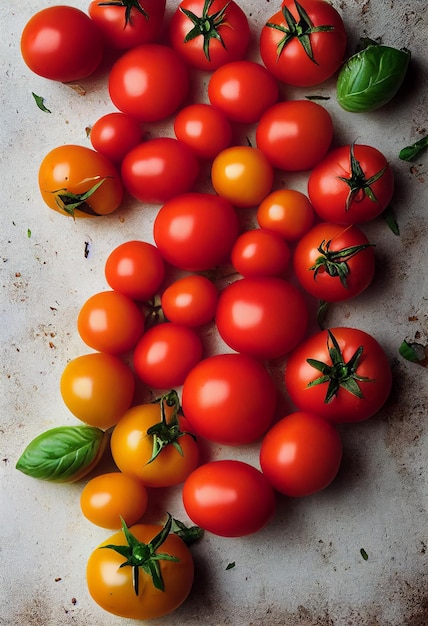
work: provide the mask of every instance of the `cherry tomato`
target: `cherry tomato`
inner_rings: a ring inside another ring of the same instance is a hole
[[[237,207],[252,207],[259,204],[271,190],[274,176],[273,169],[268,159],[262,151],[250,146],[232,146],[220,152],[213,161],[211,171],[211,182],[216,192]]]
[[[275,490],[290,497],[300,497],[310,495],[327,487],[337,475],[342,457],[342,444],[340,435],[332,424],[315,414],[307,412],[295,412],[283,418],[274,424],[264,437],[260,449],[260,465],[263,473]]]
[[[174,124],[174,131],[177,139],[188,145],[199,159],[211,159],[224,149],[230,146],[232,138],[232,129],[229,121],[221,110],[205,103],[195,103],[187,106],[180,110],[175,117]]]
[[[151,122],[163,120],[173,114],[184,102],[189,92],[190,82],[189,70],[182,58],[172,49],[164,45],[154,43],[140,45],[125,52],[114,64],[111,70],[108,83],[109,94],[114,105],[122,112],[144,122]]]
[[[132,405],[135,385],[134,375],[129,367],[117,357],[106,353],[92,353],[79,356],[68,362],[60,378],[60,391],[65,404],[74,415],[85,423],[105,430],[115,425],[122,415]]]
[[[90,16],[98,27],[103,37],[105,46],[113,49],[124,50],[143,44],[156,42],[160,37],[162,29],[165,11],[166,0],[113,0],[109,1],[94,0],[90,3],[88,11]]]
[[[250,39],[250,30],[247,16],[234,0],[182,0],[171,18],[169,30],[169,37],[172,47],[193,67],[203,70],[212,71],[227,62],[244,58],[248,48]]]
[[[277,398],[275,385],[264,366],[254,358],[243,354],[228,353],[213,355],[202,360],[191,370],[184,382],[182,393],[182,404],[184,413],[195,433],[208,440],[227,445],[241,445],[255,441],[261,437],[270,425],[275,411]]]
[[[133,300],[142,301],[149,299],[156,295],[164,279],[165,273],[165,264],[159,250],[153,245],[145,241],[131,240],[116,247],[107,258],[105,265],[105,274],[107,282],[111,288],[124,294]]]
[[[202,326],[214,320],[218,297],[218,293],[216,288],[210,280],[204,276],[197,274],[191,274],[176,280],[165,289],[161,296],[161,305],[163,312],[167,319],[173,322],[187,326],[195,327]]]
[[[347,37],[343,21],[336,9],[324,0],[283,0],[281,9],[268,19],[260,34],[260,51],[263,62],[271,73],[284,83],[296,86],[310,86],[319,84],[327,80],[339,69],[346,51]]]
[[[144,317],[135,303],[122,293],[115,291],[103,291],[93,295],[83,304],[78,315],[77,324],[79,335],[87,345],[98,351],[116,355],[124,353],[132,349],[136,344],[144,330]]]
[[[312,169],[326,154],[330,146],[333,135],[333,125],[331,117],[327,110],[317,103],[307,100],[296,100],[277,103],[262,115],[256,130],[256,140],[258,148],[265,153],[272,165],[276,168],[287,171],[303,171]]]
[[[126,154],[143,140],[143,131],[139,122],[130,116],[117,112],[104,115],[95,122],[90,131],[90,140],[94,149],[103,154],[115,164],[120,164]]]
[[[237,351],[249,354],[261,359],[274,359],[285,355],[298,345],[305,335],[308,322],[308,311],[304,297],[296,287],[284,279],[275,277],[250,277],[237,280],[224,288],[219,297],[216,316],[216,322],[219,334],[228,346]]]
[[[394,179],[393,172],[384,155],[377,149],[367,145],[355,144],[342,146],[331,151],[314,169],[310,174],[308,182],[308,193],[313,206],[318,215],[324,220],[346,225],[360,223],[373,219],[381,214],[389,204],[393,196],[394,188]]]
[[[256,218],[260,227],[277,232],[280,236],[288,242],[293,242],[299,239],[312,227],[314,220],[314,210],[307,196],[301,192],[293,189],[280,189],[271,192],[260,204],[257,210]]]
[[[183,384],[186,376],[189,372],[202,358],[202,343],[196,332],[189,327],[171,322],[165,322],[154,326],[145,332],[137,344],[134,351],[134,367],[137,374],[142,381],[152,388],[163,389],[179,386]]]
[[[92,523],[101,527],[111,529],[119,529],[121,525],[121,517],[128,526],[137,522],[145,513],[148,503],[148,494],[145,486],[137,479],[119,472],[109,472],[97,476],[88,481],[81,492],[80,505],[83,515]]]
[[[86,217],[110,214],[120,206],[123,196],[123,188],[119,173],[111,162],[103,155],[89,148],[78,145],[62,145],[50,151],[41,162],[39,169],[38,180],[40,192],[45,203],[52,209],[60,213],[74,217]]]
[[[120,617],[141,620],[156,619],[170,613],[179,607],[189,595],[193,583],[194,573],[193,559],[189,549],[178,535],[171,533],[164,538],[162,527],[158,525],[137,524],[126,530],[134,537],[130,544],[123,530],[117,532],[101,543],[91,554],[88,560],[86,574],[89,593],[95,602],[105,610]],[[131,557],[131,545],[135,545],[135,554],[130,564],[124,565],[128,559],[122,552],[127,547]],[[159,568],[161,584],[155,587],[153,574]],[[119,552],[112,547],[117,545]],[[158,555],[155,560],[152,555]]]
[[[103,44],[101,35],[95,23],[82,11],[77,8],[68,6],[52,6],[43,9],[33,15],[24,27],[21,37],[21,53],[24,61],[31,71],[45,78],[66,83],[77,81],[88,77],[97,69],[101,62],[103,55]]]
[[[364,421],[379,411],[388,398],[392,385],[391,369],[387,355],[378,342],[369,334],[357,329],[342,327],[337,327],[319,332],[305,340],[288,356],[285,373],[285,383],[288,394],[299,410],[313,412],[333,422],[339,423]]]
[[[303,288],[313,296],[327,302],[334,302],[347,300],[357,296],[369,286],[374,276],[375,268],[375,258],[374,249],[363,232],[356,226],[350,226],[346,227],[330,223],[322,222],[316,225],[301,238],[294,251],[293,262],[295,274]]]
[[[273,231],[258,228],[246,231],[237,238],[231,252],[231,261],[236,270],[243,276],[282,276],[286,271],[290,261],[291,253],[286,243],[278,234]]]
[[[125,413],[114,429],[111,438],[111,450],[113,458],[118,468],[124,473],[138,478],[144,485],[155,488],[172,486],[182,483],[185,479],[197,466],[199,459],[199,448],[194,436],[190,434],[187,420],[179,414],[178,400],[174,391],[164,395],[156,402],[134,406]]]
[[[221,110],[231,121],[249,124],[257,122],[265,111],[277,102],[279,95],[278,83],[269,71],[262,65],[253,61],[243,60],[228,63],[217,69],[211,76],[208,83],[208,96],[211,104]]]
[[[207,463],[197,468],[186,480],[183,487],[183,504],[190,519],[198,526],[216,535],[227,537],[240,537],[255,533],[265,526],[273,516],[276,506],[274,491],[265,477],[258,469],[246,463],[236,460],[220,460]]]
[[[153,233],[156,244],[167,262],[181,269],[189,271],[201,271],[211,269],[228,259],[234,242],[239,232],[239,221],[234,207],[225,199],[214,194],[204,193],[187,193],[172,198],[161,207],[155,219]]]
[[[185,193],[191,189],[199,173],[199,162],[190,148],[185,144],[173,138],[165,137],[158,137],[139,144],[126,155],[122,163],[121,172],[124,185],[130,194],[135,198],[145,203],[162,204],[174,196]]]

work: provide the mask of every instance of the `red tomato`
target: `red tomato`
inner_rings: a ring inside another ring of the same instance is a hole
[[[345,227],[335,224],[323,222],[316,225],[299,240],[294,252],[293,263],[295,274],[303,288],[312,295],[327,302],[334,302],[347,300],[357,296],[368,287],[373,278],[375,270],[375,254],[372,246],[363,232],[356,226]]]
[[[103,37],[105,45],[110,48],[121,50],[129,49],[143,44],[156,42],[160,38],[164,17],[166,0],[111,0],[94,0],[90,3],[88,11],[90,16],[98,27]]]
[[[302,171],[312,169],[326,154],[330,146],[333,135],[333,125],[331,117],[327,110],[318,104],[308,100],[296,100],[277,103],[263,114],[256,129],[256,140],[258,148],[264,152],[271,163],[276,168],[287,171]]]
[[[103,45],[101,35],[95,23],[82,11],[74,7],[66,6],[51,6],[40,11],[33,15],[24,27],[21,38],[21,53],[24,61],[31,71],[45,78],[66,83],[77,81],[85,78],[92,74],[100,65],[103,55]]]
[[[213,159],[217,154],[230,145],[232,138],[232,129],[229,121],[221,110],[208,104],[200,103],[196,103],[183,108],[177,114],[174,121],[174,131],[177,139],[188,145],[192,149],[196,156],[202,159]]]
[[[246,231],[237,238],[231,252],[231,261],[236,270],[243,276],[280,276],[284,275],[288,267],[291,254],[287,244],[281,236],[273,231],[259,228]]]
[[[315,210],[322,219],[346,225],[360,223],[370,220],[380,215],[389,204],[392,198],[394,190],[394,179],[393,172],[384,155],[376,148],[366,145],[355,144],[342,146],[331,151],[314,169],[310,174],[308,182],[308,190],[309,196]]]
[[[153,245],[147,242],[135,240],[131,240],[120,245],[113,250],[108,257],[105,264],[105,274],[107,282],[111,288],[124,294],[133,300],[142,301],[149,299],[156,295],[164,279],[165,273],[165,265],[160,251]]]
[[[104,291],[92,295],[83,305],[78,315],[77,323],[78,331],[83,341],[93,349],[111,354],[122,354],[132,349],[136,344],[144,330],[144,318],[138,307],[131,299],[119,292],[113,291]]]
[[[172,17],[169,29],[169,36],[172,47],[192,66],[202,70],[214,70],[225,63],[244,58],[247,51],[250,39],[250,30],[247,16],[234,0],[182,0]]]
[[[263,438],[260,450],[260,465],[263,473],[275,490],[290,497],[301,497],[310,495],[327,487],[337,475],[342,457],[342,442],[339,434],[333,425],[324,419],[313,413],[305,412],[295,412],[283,418],[273,425]]]
[[[217,305],[218,293],[216,288],[210,280],[204,276],[197,274],[192,274],[176,280],[165,289],[161,296],[161,305],[163,312],[167,319],[173,322],[187,326],[201,326],[210,322],[214,319]]]
[[[280,189],[272,192],[262,201],[257,210],[256,216],[259,226],[276,232],[284,239],[291,242],[298,240],[310,229],[314,221],[314,210],[307,196],[299,191],[291,189]]]
[[[114,64],[109,75],[108,88],[112,102],[119,110],[143,122],[151,122],[163,120],[171,115],[182,105],[188,94],[190,85],[189,70],[182,58],[172,49],[164,45],[156,44],[144,44],[126,51]]]
[[[98,152],[103,154],[114,163],[119,164],[128,152],[143,140],[143,131],[139,122],[133,118],[122,113],[117,112],[104,115],[95,122],[90,131],[90,140],[94,149]]]
[[[231,121],[250,124],[257,122],[265,111],[277,102],[279,95],[279,91],[277,81],[265,67],[253,61],[244,60],[227,63],[216,70],[211,76],[208,83],[208,96],[211,104],[221,110]]]
[[[339,423],[364,421],[379,411],[388,398],[392,385],[392,372],[387,355],[378,342],[370,335],[361,330],[343,327],[337,327],[319,332],[305,340],[288,356],[285,373],[285,385],[290,398],[300,410],[313,412],[333,422]]]
[[[297,86],[310,86],[320,84],[332,76],[341,64],[346,50],[347,36],[342,19],[337,11],[328,2],[321,0],[283,0],[281,9],[271,17],[262,29],[260,36],[260,51],[263,62],[271,73],[285,83]]]
[[[216,535],[227,537],[240,537],[255,533],[265,526],[273,516],[276,506],[274,491],[265,477],[259,470],[244,462],[235,460],[220,460],[205,464],[197,468],[186,480],[183,487],[183,504],[190,519],[201,528]]]
[[[271,424],[276,407],[277,397],[275,385],[264,366],[254,358],[243,354],[228,353],[214,355],[201,360],[190,372],[184,382],[182,393],[182,409],[195,433],[211,441],[227,445],[241,445],[255,441],[263,435]]]
[[[219,334],[228,346],[237,351],[246,353],[262,359],[274,359],[283,356],[297,346],[305,334],[308,321],[308,310],[303,296],[296,287],[282,278],[272,277],[250,277],[237,280],[224,288],[219,297],[216,316],[216,322]]]
[[[122,163],[121,171],[123,183],[130,194],[135,198],[145,203],[162,204],[174,196],[185,193],[191,189],[199,174],[199,163],[191,149],[185,144],[173,138],[165,137],[158,137],[140,144],[131,150],[125,157]]]
[[[186,376],[202,357],[202,343],[195,331],[188,327],[170,322],[165,322],[152,327],[144,333],[134,350],[134,368],[140,379],[150,387],[160,389],[167,389],[182,385]]]
[[[161,207],[154,221],[154,239],[165,260],[178,268],[190,271],[198,271],[209,270],[227,260],[235,240],[239,232],[239,223],[235,208],[226,200],[216,195],[207,193],[188,193],[174,197]]]

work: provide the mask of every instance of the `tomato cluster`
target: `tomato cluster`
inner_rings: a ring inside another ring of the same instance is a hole
[[[326,303],[355,298],[370,285],[375,269],[375,251],[359,225],[378,216],[388,205],[394,189],[392,170],[381,152],[374,147],[349,143],[331,150],[334,122],[326,108],[308,99],[284,100],[280,95],[280,82],[299,87],[320,84],[336,72],[344,58],[347,38],[343,21],[335,9],[323,0],[285,0],[263,27],[258,40],[262,64],[248,59],[250,20],[234,0],[182,0],[163,32],[165,3],[159,0],[91,2],[88,16],[66,6],[38,13],[23,30],[22,56],[32,70],[48,78],[65,82],[82,79],[95,70],[103,46],[121,51],[109,74],[108,89],[114,111],[97,120],[90,131],[91,148],[65,145],[51,151],[40,164],[39,191],[50,208],[75,218],[109,214],[120,206],[124,190],[140,203],[159,205],[153,227],[153,242],[126,241],[112,251],[105,262],[106,287],[82,304],[77,321],[78,334],[93,352],[75,358],[65,366],[59,386],[68,409],[83,423],[111,433],[110,448],[117,471],[90,479],[81,493],[82,512],[93,524],[121,530],[90,556],[87,581],[93,598],[107,611],[141,619],[157,617],[174,609],[189,595],[194,568],[184,543],[170,534],[170,519],[162,530],[136,524],[144,515],[149,497],[147,489],[182,485],[183,505],[193,523],[215,534],[232,537],[256,532],[273,518],[277,495],[303,497],[328,487],[338,472],[343,452],[338,424],[364,421],[382,408],[392,387],[391,371],[386,354],[374,338],[360,329],[342,327],[313,331],[311,298]],[[260,441],[259,469],[236,459],[202,462],[198,440],[224,445],[233,457],[233,448]],[[67,48],[74,33],[73,51],[82,39],[92,49],[90,69],[78,56],[69,72],[63,72],[59,50]],[[276,174],[286,172],[307,172],[308,193],[282,187]],[[205,101],[192,102],[193,69],[208,72]],[[145,139],[144,129],[161,120],[171,120],[174,136]],[[235,142],[237,125],[252,125],[256,145]],[[35,46],[46,28],[57,28],[58,48]],[[139,577],[153,577],[144,604],[138,598]],[[295,403],[295,412],[278,416],[280,394]],[[273,365],[282,368],[282,384],[279,390],[270,372]],[[125,564],[129,575],[109,581],[110,572]],[[210,170],[209,190],[199,184],[202,166]],[[150,553],[149,561],[138,561],[136,552]],[[81,24],[98,34],[90,38]]]

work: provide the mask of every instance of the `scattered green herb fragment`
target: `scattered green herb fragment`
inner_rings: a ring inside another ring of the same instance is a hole
[[[399,159],[406,161],[412,161],[418,157],[427,149],[428,145],[428,134],[422,138],[414,143],[400,150],[399,155]]]
[[[27,232],[27,237],[30,238],[31,238],[31,236],[32,234],[30,229],[28,227]]]
[[[304,96],[308,100],[314,101],[318,100],[320,101],[329,100],[330,98],[330,96],[315,95]]]
[[[51,113],[51,111],[45,106],[44,102],[44,98],[35,94],[33,91],[32,94],[39,109],[47,113]]]
[[[399,348],[399,352],[402,357],[411,362],[419,364],[423,366],[428,367],[428,346],[425,346],[419,343],[413,342],[411,343],[405,340],[404,340]]]
[[[192,526],[188,527],[182,522],[172,517],[171,532],[179,536],[187,546],[198,540],[202,537],[204,530],[197,526]]]
[[[396,220],[396,218],[393,210],[391,206],[389,206],[383,211],[382,216],[393,233],[394,235],[398,236],[400,235],[399,226]]]
[[[234,561],[232,562],[231,562],[226,566],[226,570],[229,570],[234,568],[236,564]]]
[[[360,553],[363,559],[366,561],[368,560],[368,555],[364,548],[361,548],[360,551]]]

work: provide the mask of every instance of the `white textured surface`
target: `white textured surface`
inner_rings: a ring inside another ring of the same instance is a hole
[[[263,532],[245,539],[229,540],[207,535],[194,549],[197,571],[193,592],[184,606],[159,624],[323,626],[428,626],[427,511],[427,457],[428,371],[401,360],[396,350],[404,337],[428,336],[427,271],[427,155],[412,167],[396,158],[401,147],[416,140],[428,125],[426,41],[428,34],[425,0],[334,0],[348,27],[352,51],[360,35],[382,38],[383,43],[411,49],[413,58],[410,74],[401,93],[390,106],[368,115],[352,115],[341,111],[334,100],[334,81],[314,90],[283,91],[288,98],[314,93],[333,96],[324,104],[334,118],[336,144],[355,140],[378,147],[390,159],[398,183],[393,205],[402,234],[396,238],[380,219],[364,230],[377,245],[378,270],[372,287],[356,301],[334,307],[328,322],[359,327],[374,334],[391,357],[395,380],[394,393],[382,412],[367,423],[343,429],[345,456],[341,472],[334,484],[321,494],[299,501],[280,500],[276,518]],[[132,203],[105,219],[73,221],[49,210],[38,195],[37,174],[40,161],[49,150],[62,143],[88,144],[84,128],[112,109],[106,89],[106,71],[84,82],[85,96],[31,74],[20,57],[19,40],[23,26],[35,11],[55,2],[11,0],[0,5],[1,132],[1,322],[2,365],[0,398],[1,484],[1,514],[0,624],[7,626],[112,626],[132,624],[99,610],[88,595],[85,582],[85,564],[90,551],[109,534],[83,520],[79,507],[80,484],[62,486],[35,481],[15,471],[15,462],[31,438],[53,426],[76,422],[61,402],[58,380],[68,359],[87,351],[76,332],[76,314],[87,297],[106,287],[103,275],[104,258],[117,244],[137,236],[149,240],[156,207],[140,207]],[[178,489],[153,496],[149,515],[160,518],[166,508],[185,521]],[[280,4],[263,0],[241,0],[241,5],[251,16],[255,32]],[[257,465],[257,446],[240,450],[214,450],[216,456],[242,458]],[[41,113],[32,99],[31,91],[43,96],[52,115]],[[284,176],[287,185],[305,189],[305,176]],[[152,126],[152,134],[172,132],[166,126]],[[86,10],[89,1],[75,0],[74,5]],[[90,242],[90,257],[84,257],[85,242]],[[364,562],[359,548],[364,548],[370,558]],[[170,12],[178,1],[167,1]],[[236,568],[225,571],[232,560]]]

